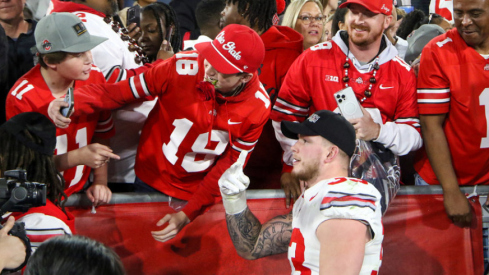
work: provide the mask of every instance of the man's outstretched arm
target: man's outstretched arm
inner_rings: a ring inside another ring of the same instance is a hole
[[[275,217],[262,225],[259,221],[247,207],[243,212],[232,215],[226,213],[226,220],[229,234],[238,253],[242,257],[250,260],[281,253],[287,252],[291,237],[292,231],[292,211],[288,214]]]
[[[249,184],[249,178],[243,172],[243,167],[248,152],[242,151],[237,162],[225,171],[218,181],[226,213],[226,220],[229,234],[238,253],[242,257],[246,259],[255,259],[270,255],[286,252],[291,239],[292,229],[292,213],[274,218],[262,225],[249,209],[246,202],[246,193],[245,191]]]

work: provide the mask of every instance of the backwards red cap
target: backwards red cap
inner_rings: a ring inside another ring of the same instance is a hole
[[[357,4],[361,5],[366,8],[372,12],[377,13],[381,13],[386,15],[390,15],[392,14],[393,2],[392,0],[347,0],[347,1],[343,3],[338,7],[341,8],[347,7],[351,4]]]
[[[265,55],[265,48],[261,38],[256,32],[247,26],[235,24],[230,24],[221,31],[212,42],[205,42],[194,45],[199,52],[218,72],[226,74],[233,74],[242,72],[253,73],[260,67]]]

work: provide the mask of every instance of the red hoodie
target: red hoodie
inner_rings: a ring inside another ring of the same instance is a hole
[[[259,70],[259,78],[267,92],[273,105],[281,86],[290,66],[303,51],[303,36],[290,27],[282,26],[273,26],[260,36],[265,44],[265,57],[262,66]],[[251,183],[253,188],[280,188],[279,182],[282,166],[281,160],[282,156],[282,149],[277,141],[270,119],[265,126],[253,153],[245,169],[245,174],[251,178]]]

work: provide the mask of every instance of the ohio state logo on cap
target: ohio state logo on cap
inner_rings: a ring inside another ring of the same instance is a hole
[[[224,50],[228,51],[230,55],[234,57],[236,60],[240,60],[241,58],[241,51],[236,51],[235,49],[236,47],[235,42],[230,41],[226,43],[224,35],[225,35],[225,31],[221,31],[216,38],[219,42],[220,43],[225,45],[221,45]]]
[[[383,4],[380,10],[382,10],[386,12],[384,13],[389,13],[390,12],[390,8],[389,8],[385,6],[387,5]]]
[[[51,46],[52,46],[50,42],[46,39],[44,41],[43,39],[42,47],[47,51],[51,50]]]

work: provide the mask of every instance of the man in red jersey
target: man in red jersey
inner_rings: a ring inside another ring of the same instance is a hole
[[[455,0],[454,5],[454,18],[456,28],[432,40],[422,51],[418,83],[418,99],[421,124],[425,146],[414,166],[418,173],[417,184],[441,184],[444,195],[444,204],[448,217],[455,223],[463,226],[471,224],[472,214],[468,201],[458,185],[468,185],[489,184],[489,105],[489,41],[489,0]]]
[[[242,150],[252,151],[269,116],[271,106],[269,98],[258,79],[257,71],[264,58],[264,46],[259,36],[251,29],[245,26],[232,24],[223,29],[212,42],[200,43],[196,45],[197,51],[182,52],[142,74],[116,84],[96,85],[75,90],[75,115],[102,109],[113,109],[144,98],[149,95],[158,96],[158,101],[143,128],[137,154],[135,169],[137,177],[136,187],[147,190],[155,189],[173,198],[188,201],[181,211],[167,215],[157,223],[159,227],[169,221],[168,226],[162,230],[152,232],[155,239],[159,241],[166,241],[172,238],[189,222],[202,213],[206,208],[221,198],[217,182],[223,172],[235,162]],[[59,106],[63,105],[62,100],[54,101],[50,107],[50,115],[60,127],[66,127],[71,120],[59,115]]]
[[[289,68],[294,61],[303,51],[303,39],[302,35],[291,28],[284,26],[273,26],[273,18],[277,11],[277,7],[276,0],[226,0],[226,5],[221,14],[221,26],[223,27],[229,24],[240,24],[245,25],[255,30],[260,36],[265,46],[265,58],[258,72],[260,81],[266,90],[273,104],[281,87]],[[251,178],[254,185],[259,186],[265,185],[268,188],[278,187],[282,166],[281,159],[282,151],[280,145],[276,140],[271,120],[265,126],[259,140],[246,168],[245,173]]]
[[[379,142],[397,155],[404,155],[421,147],[422,142],[419,130],[419,124],[416,100],[416,85],[414,73],[408,65],[397,56],[397,51],[383,33],[391,21],[392,0],[377,1],[357,0],[349,0],[339,7],[349,7],[348,31],[339,31],[332,40],[312,47],[298,58],[290,68],[272,112],[271,116],[277,136],[285,152],[283,158],[286,166],[283,171],[290,172],[292,167],[292,154],[290,148],[296,141],[284,137],[279,127],[282,120],[293,121],[302,121],[311,114],[318,110],[324,109],[333,111],[338,108],[333,94],[349,85],[364,108],[364,117],[349,121],[354,125],[358,139]],[[287,172],[282,176],[282,184],[295,191],[295,198],[300,194],[298,181]]]

